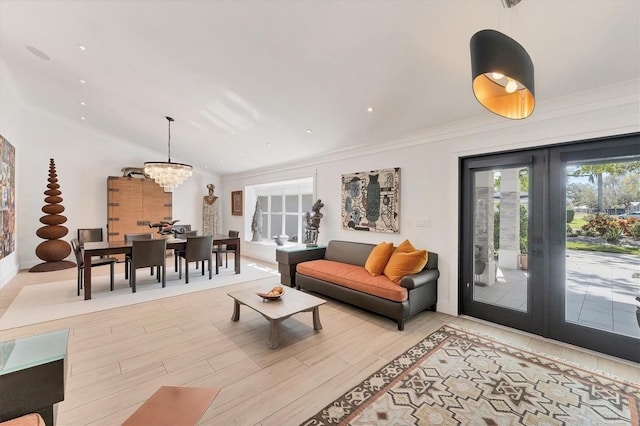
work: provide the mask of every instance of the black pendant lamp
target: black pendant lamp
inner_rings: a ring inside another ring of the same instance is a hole
[[[483,106],[492,112],[510,119],[524,119],[531,115],[535,107],[534,86],[534,69],[532,61],[525,49],[517,42],[504,34],[494,30],[487,29],[477,32],[471,39],[470,43],[473,91],[476,98]]]

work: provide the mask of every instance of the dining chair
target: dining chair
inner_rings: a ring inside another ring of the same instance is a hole
[[[103,241],[103,228],[79,228],[77,231],[77,238],[81,248],[85,242],[99,242]]]
[[[189,284],[189,262],[201,262],[202,270],[202,274],[204,277],[204,261],[206,260],[208,263],[209,279],[212,279],[212,250],[211,250],[213,239],[212,234],[207,236],[188,236],[186,241],[185,250],[178,255],[185,260],[185,282]],[[182,260],[179,263],[179,279],[182,279]]]
[[[136,240],[148,240],[153,239],[153,233],[124,233],[124,242],[132,242]],[[130,255],[125,255],[125,279],[129,279],[129,273],[131,257]],[[152,266],[150,269],[150,274],[153,275],[154,273],[154,269]]]
[[[191,230],[191,225],[185,225],[189,227],[189,230],[185,230],[183,234],[179,234],[179,238],[181,239],[185,239],[189,237],[190,236],[197,236],[197,231],[195,230]],[[178,258],[183,250],[174,249],[174,254],[173,252],[174,260],[174,268],[175,272],[178,272]],[[197,268],[197,263],[196,265],[196,270]]]
[[[136,293],[136,269],[144,267],[156,267],[158,271],[157,276],[157,281],[162,283],[163,289],[166,285],[166,239],[139,239],[132,241],[132,252],[130,262],[130,269],[129,281],[132,288],[132,292]]]
[[[235,257],[237,248],[236,244],[221,244],[223,245],[214,246],[212,251],[216,256],[216,275],[219,271],[219,266],[221,263],[221,256],[224,252],[225,256],[225,268],[228,268],[228,254],[233,252]],[[230,230],[228,234],[229,237],[239,237],[239,231]]]
[[[83,287],[83,278],[85,265],[84,262],[84,254],[80,244],[79,240],[75,238],[71,240],[71,245],[76,259],[77,269],[77,295],[80,296],[80,291]],[[108,265],[110,266],[110,290],[114,291],[114,266],[118,259],[111,257],[101,257],[99,258],[92,258],[90,267]]]

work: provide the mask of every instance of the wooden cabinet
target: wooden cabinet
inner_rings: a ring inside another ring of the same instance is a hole
[[[146,179],[123,177],[108,177],[107,182],[108,204],[108,241],[124,241],[124,233],[158,232],[155,228],[149,228],[149,224],[161,221],[172,221],[172,193],[166,192],[152,179]]]

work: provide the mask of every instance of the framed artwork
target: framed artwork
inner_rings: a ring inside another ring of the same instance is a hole
[[[0,259],[7,256],[15,251],[15,147],[0,135]]]
[[[400,217],[399,213],[400,199],[400,168],[382,169],[346,174],[342,174],[341,189],[342,194],[341,201],[341,221],[343,229],[390,233],[399,233]]]
[[[242,216],[243,212],[243,206],[242,208],[243,202],[242,198],[243,192],[241,191],[233,191],[231,194],[231,214],[233,215],[237,215]]]

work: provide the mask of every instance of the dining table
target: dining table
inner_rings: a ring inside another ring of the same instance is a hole
[[[101,242],[85,242],[83,246],[84,256],[84,265],[91,265],[91,258],[95,256],[106,256],[118,254],[123,254],[127,255],[132,253],[132,242],[118,241],[103,241]],[[240,253],[241,246],[240,241],[240,237],[231,237],[225,234],[215,234],[213,238],[212,250],[214,245],[235,245],[235,251],[234,255],[235,265],[235,273],[240,274]],[[84,300],[91,300],[91,285],[92,267],[84,267]],[[184,250],[186,246],[186,239],[167,238],[166,250]]]

